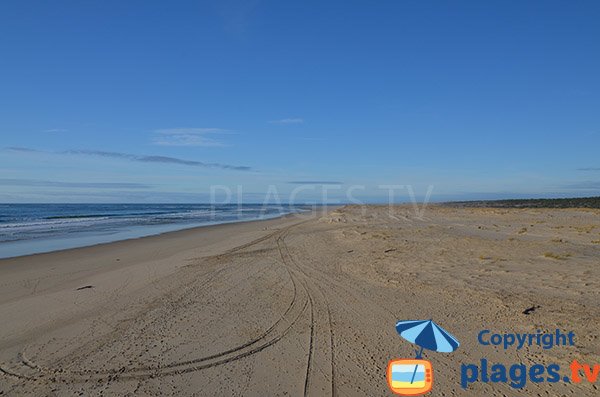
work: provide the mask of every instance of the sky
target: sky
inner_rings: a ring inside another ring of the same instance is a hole
[[[212,198],[260,202],[276,196],[281,200],[385,202],[393,194],[396,201],[428,197],[432,201],[497,198],[591,196],[600,194],[600,2],[594,1],[335,1],[148,1],[29,1],[7,0],[0,2],[0,202],[205,202]]]

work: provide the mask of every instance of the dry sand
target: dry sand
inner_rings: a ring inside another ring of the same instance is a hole
[[[478,363],[480,358],[509,365],[516,363],[560,363],[565,369],[574,357],[587,363],[600,363],[600,211],[588,210],[460,209],[429,206],[420,219],[411,207],[343,207],[327,214],[215,226],[90,247],[0,261],[0,395],[18,396],[125,395],[256,395],[309,395],[313,396],[388,395],[384,371],[390,358],[413,357],[413,347],[398,336],[393,325],[400,319],[433,319],[460,339],[461,347],[453,354],[425,353],[436,371],[433,395],[513,396],[597,395],[600,384],[529,383],[520,392],[503,384],[473,383],[466,392],[460,386],[460,363]],[[576,346],[544,350],[536,345],[519,351],[480,346],[476,334],[484,328],[500,333],[550,331],[557,329],[576,331]]]

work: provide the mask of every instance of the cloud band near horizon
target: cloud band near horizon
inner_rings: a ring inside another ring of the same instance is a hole
[[[246,171],[253,170],[248,166],[242,166],[219,163],[210,163],[193,160],[189,160],[166,156],[154,155],[138,155],[127,153],[106,151],[94,150],[77,150],[53,151],[47,151],[23,147],[8,147],[4,149],[15,152],[34,153],[43,153],[92,156],[109,158],[120,159],[138,162],[150,163],[173,164],[209,168],[215,168],[227,170]]]

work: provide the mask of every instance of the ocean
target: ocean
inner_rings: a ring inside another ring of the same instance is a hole
[[[184,204],[0,204],[0,258],[4,258],[84,246],[152,235],[199,226],[272,218],[292,213],[305,211],[307,207],[253,204],[236,205]]]

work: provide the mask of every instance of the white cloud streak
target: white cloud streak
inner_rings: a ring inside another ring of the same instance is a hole
[[[71,182],[53,181],[41,180],[19,179],[14,179],[0,178],[0,186],[40,187],[63,188],[82,188],[105,189],[125,188],[126,189],[147,189],[151,187],[149,185],[137,183],[91,182]]]
[[[138,155],[134,154],[117,152],[94,150],[68,150],[56,152],[40,150],[22,147],[8,147],[4,150],[20,153],[46,153],[62,155],[76,155],[91,156],[127,160],[137,162],[167,164],[173,164],[207,168],[214,168],[227,170],[246,171],[250,171],[252,167],[234,165],[219,163],[212,163],[193,160],[189,160],[172,157],[156,155]]]
[[[275,120],[269,121],[270,124],[278,124],[282,125],[291,124],[300,124],[304,122],[305,121],[301,118],[283,118],[285,119]]]
[[[58,133],[65,132],[69,131],[66,129],[58,128],[55,128],[51,129],[47,129],[42,132],[51,133]]]
[[[173,128],[171,129],[159,129],[154,131],[153,143],[156,145],[165,146],[191,146],[214,147],[220,147],[227,146],[222,142],[206,135],[222,134],[227,132],[227,130],[216,128]]]

